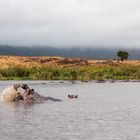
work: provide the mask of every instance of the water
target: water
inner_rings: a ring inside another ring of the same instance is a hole
[[[51,101],[42,103],[26,105],[13,103],[0,103],[0,139],[3,140],[43,140],[107,140],[139,140],[140,138],[140,82],[134,83],[130,82],[126,83],[122,82],[112,83],[82,83],[78,82],[74,84],[67,82],[61,83],[58,81],[38,81],[36,82],[22,81],[19,83],[27,83],[42,95],[45,96],[50,96],[64,100],[61,102],[51,102]],[[7,82],[0,82],[0,91],[13,83],[11,80]],[[69,94],[78,94],[80,98],[76,99],[68,99],[67,96]]]

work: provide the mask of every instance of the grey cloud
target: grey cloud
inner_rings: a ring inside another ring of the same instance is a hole
[[[108,47],[117,46],[124,46],[128,47],[135,46],[139,47],[140,43],[139,39],[140,33],[140,1],[138,0],[133,1],[131,0],[82,0],[0,0],[0,44],[23,45],[38,45],[61,46],[110,46]]]

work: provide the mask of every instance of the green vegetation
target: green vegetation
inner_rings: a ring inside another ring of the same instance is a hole
[[[117,52],[117,55],[121,61],[125,60],[126,58],[127,60],[129,55],[128,52],[124,51],[121,51],[121,50]]]
[[[16,67],[4,68],[0,68],[0,80],[79,80],[83,81],[88,80],[105,80],[109,79],[120,80],[140,79],[140,66],[135,66],[124,64],[118,64],[120,65],[111,66],[107,65],[99,66],[79,66],[64,68],[66,67]]]

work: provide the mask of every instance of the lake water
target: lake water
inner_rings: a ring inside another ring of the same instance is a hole
[[[96,83],[95,82],[83,83],[77,82],[72,84],[71,82],[47,81],[20,81],[20,83],[27,83],[42,95],[45,96],[50,96],[64,100],[61,102],[47,102],[27,105],[23,104],[9,103],[0,103],[0,140],[44,140],[108,140],[140,140],[140,82],[134,82]],[[0,91],[7,87],[13,83],[11,80],[6,82],[0,82]],[[68,99],[67,96],[69,94],[78,94],[79,98],[77,99]]]

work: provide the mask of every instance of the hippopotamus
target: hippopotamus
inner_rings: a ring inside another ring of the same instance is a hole
[[[0,101],[11,102],[18,101],[19,100],[23,100],[23,98],[19,91],[18,92],[18,88],[21,86],[19,84],[15,84],[13,85],[8,88],[7,88],[0,93]]]
[[[7,88],[0,93],[0,101],[12,102],[16,102],[20,101],[28,103],[28,102],[32,103],[30,102],[35,102],[50,101],[48,100],[57,102],[59,101],[63,101],[62,100],[50,97],[46,97],[39,95],[36,91],[35,93],[34,89],[30,89],[28,85],[27,84],[23,84],[21,87],[19,84],[15,84]],[[22,93],[18,90],[19,88],[20,87],[25,90],[24,93]]]
[[[46,97],[39,95],[36,91],[35,93],[34,89],[30,89],[28,85],[26,84],[24,84],[20,87],[23,88],[25,91],[23,95],[23,100],[26,102],[36,102],[49,101],[49,100],[52,101],[59,102],[57,101],[62,101],[62,100],[50,97]]]
[[[78,95],[68,95],[68,98],[78,98]]]

